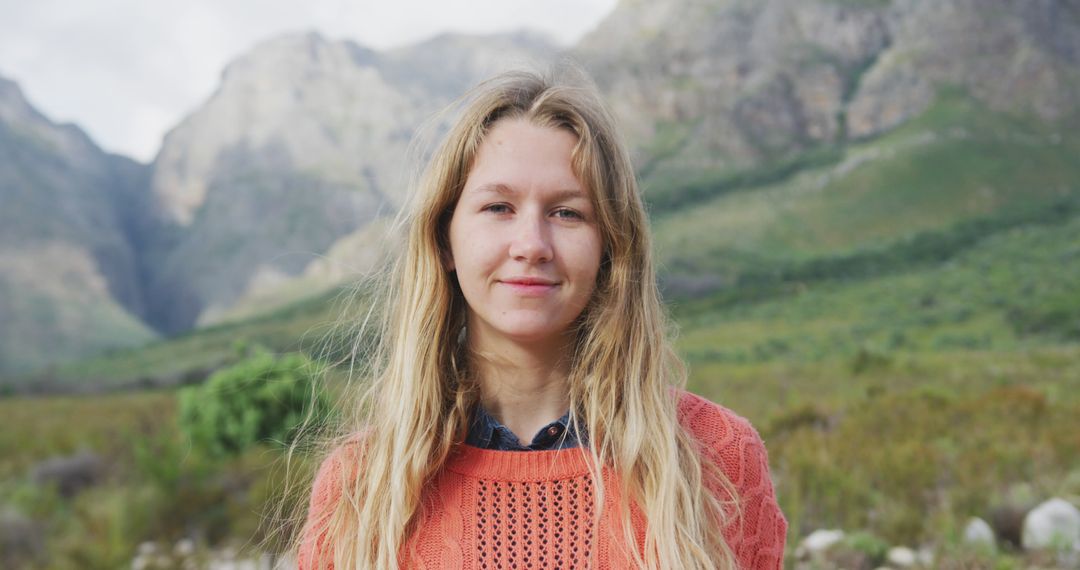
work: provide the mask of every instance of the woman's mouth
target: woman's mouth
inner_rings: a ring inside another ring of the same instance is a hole
[[[559,286],[559,282],[538,278],[512,278],[499,281],[501,284],[505,285],[515,292],[527,296],[541,296],[553,291]]]

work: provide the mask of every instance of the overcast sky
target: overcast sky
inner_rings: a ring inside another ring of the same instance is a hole
[[[315,30],[332,39],[349,39],[379,50],[413,43],[444,31],[486,33],[527,28],[541,31],[567,46],[593,28],[614,6],[616,0],[284,0],[186,0],[182,2],[157,0],[0,0],[0,75],[17,82],[32,105],[55,122],[75,122],[105,149],[147,162],[155,155],[165,132],[213,93],[225,64],[260,41],[285,32]]]

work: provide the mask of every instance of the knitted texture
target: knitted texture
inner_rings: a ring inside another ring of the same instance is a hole
[[[488,450],[460,445],[426,491],[414,534],[408,539],[399,557],[404,568],[528,569],[579,568],[621,569],[633,566],[616,520],[620,502],[616,480],[609,470],[604,469],[605,502],[598,522],[594,522],[594,491],[587,458],[580,449],[529,452]],[[692,394],[682,393],[679,403],[679,419],[738,491],[741,514],[724,527],[724,536],[735,554],[740,569],[781,569],[788,525],[777,504],[767,465],[767,454],[761,438],[748,422],[729,410]],[[309,509],[309,521],[298,552],[299,570],[314,569],[333,558],[325,536],[325,523],[341,495],[343,472],[356,472],[348,450],[340,447],[324,462],[315,478]],[[643,547],[645,520],[634,505],[630,512],[639,553]]]

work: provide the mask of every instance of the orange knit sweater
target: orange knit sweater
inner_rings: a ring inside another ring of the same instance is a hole
[[[580,448],[551,451],[493,451],[462,445],[451,457],[426,492],[416,531],[407,541],[399,557],[404,568],[504,569],[581,568],[619,569],[633,567],[613,517],[619,501],[614,477],[605,469],[605,505],[598,524],[593,524],[594,497],[587,461]],[[778,506],[768,471],[766,450],[757,432],[747,421],[727,409],[685,392],[679,399],[680,422],[697,438],[706,454],[719,465],[738,491],[743,515],[726,526],[723,533],[737,558],[739,569],[781,569],[787,524]],[[332,559],[332,548],[326,543],[324,525],[341,495],[343,458],[352,455],[339,449],[324,462],[316,476],[310,501],[309,523],[298,554],[299,570],[315,569]],[[643,547],[645,520],[634,507],[631,512],[639,553]]]

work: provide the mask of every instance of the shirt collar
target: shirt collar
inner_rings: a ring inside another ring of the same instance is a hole
[[[480,405],[477,404],[465,442],[469,445],[485,449],[524,451],[561,449],[577,447],[587,440],[585,430],[582,426],[578,431],[571,428],[569,411],[559,419],[546,425],[539,430],[528,445],[523,445],[514,433],[496,419]]]

